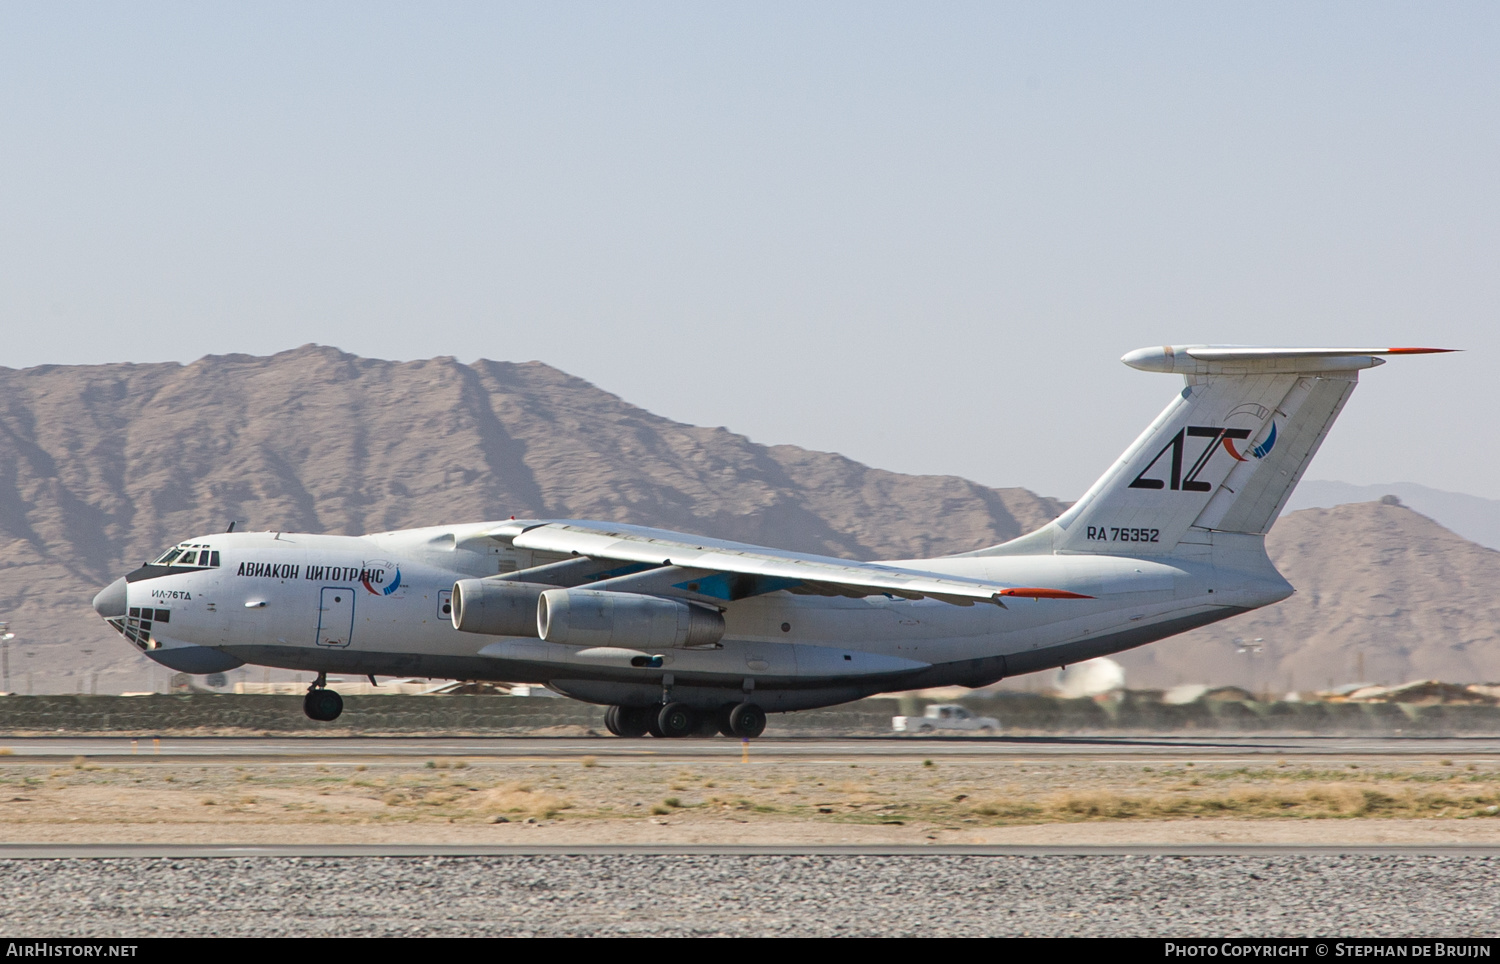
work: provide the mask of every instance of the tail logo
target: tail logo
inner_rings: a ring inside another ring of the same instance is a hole
[[[1262,459],[1271,452],[1276,442],[1277,436],[1277,426],[1273,420],[1268,436],[1261,443],[1253,447],[1249,454],[1256,459]],[[1224,447],[1233,458],[1242,463],[1249,460],[1237,451],[1231,438],[1226,437],[1222,440]]]
[[[1264,458],[1271,451],[1275,444],[1277,436],[1277,426],[1273,420],[1271,430],[1267,437],[1261,444],[1256,446],[1252,451],[1253,456],[1258,459]]]
[[[1237,461],[1245,462],[1250,460],[1236,448],[1235,442],[1250,439],[1253,430],[1210,426],[1188,426],[1177,432],[1144,468],[1130,484],[1130,488],[1153,489],[1169,489],[1173,491],[1210,492],[1214,486],[1198,478],[1221,445],[1226,452]],[[1273,420],[1271,431],[1264,441],[1250,449],[1249,455],[1256,459],[1263,459],[1274,447],[1276,439],[1276,426]],[[1189,438],[1200,438],[1208,440],[1192,462],[1185,467],[1185,449]],[[1168,479],[1146,477],[1170,451]]]

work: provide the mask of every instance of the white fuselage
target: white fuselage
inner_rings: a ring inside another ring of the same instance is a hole
[[[128,576],[124,632],[154,660],[190,672],[209,672],[247,663],[314,671],[545,683],[576,697],[600,703],[645,699],[667,687],[710,704],[722,691],[753,692],[766,709],[796,709],[835,703],[876,692],[932,685],[975,685],[1125,649],[1285,598],[1292,590],[1270,565],[1258,539],[1189,546],[1171,558],[1077,555],[958,556],[897,564],[929,572],[1069,590],[1090,599],[1011,599],[1005,607],[875,595],[857,598],[772,592],[722,604],[726,633],[715,647],[664,651],[659,666],[634,667],[615,650],[459,632],[449,616],[454,581],[528,568],[543,561],[475,536],[494,524],[404,530],[359,537],[285,533],[225,533],[192,540],[216,552],[214,567],[145,566]]]

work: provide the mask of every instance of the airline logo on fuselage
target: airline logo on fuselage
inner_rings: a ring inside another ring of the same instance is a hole
[[[398,565],[394,569],[394,574],[389,584],[384,584],[386,568],[367,569],[362,572],[360,580],[365,589],[372,594],[377,595],[389,596],[401,587],[401,573]]]
[[[358,581],[372,594],[379,596],[389,596],[402,586],[400,567],[385,561],[357,566],[334,566],[269,563],[246,561],[240,563],[235,574],[243,577],[309,581],[329,583],[346,583]]]
[[[235,575],[262,578],[296,579],[301,567],[296,564],[278,564],[251,562],[241,562]]]

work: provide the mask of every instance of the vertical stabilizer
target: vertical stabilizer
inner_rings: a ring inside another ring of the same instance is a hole
[[[1264,534],[1269,530],[1356,385],[1359,371],[1384,363],[1381,355],[1431,352],[1439,349],[1315,349],[1190,346],[1138,350],[1121,359],[1134,368],[1184,374],[1186,385],[1161,414],[1074,506],[1042,530],[978,554],[1058,551],[1140,555],[1172,552],[1191,530]]]

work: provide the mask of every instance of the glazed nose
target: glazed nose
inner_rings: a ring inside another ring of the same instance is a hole
[[[125,578],[121,577],[99,592],[94,598],[92,604],[98,614],[105,619],[125,617],[127,610],[127,582]]]

